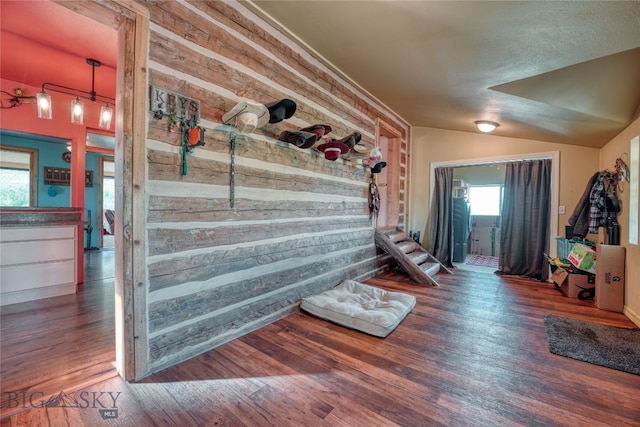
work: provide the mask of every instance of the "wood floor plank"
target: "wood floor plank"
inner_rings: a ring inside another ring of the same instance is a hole
[[[101,266],[77,295],[3,307],[1,321],[2,427],[25,425],[59,426],[102,425],[173,426],[177,425],[268,426],[302,425],[309,426],[395,426],[399,425],[460,426],[638,426],[640,418],[640,376],[630,374],[551,354],[547,348],[543,317],[547,313],[622,327],[635,327],[623,314],[598,310],[592,302],[565,298],[553,284],[506,276],[456,269],[453,275],[438,275],[439,287],[419,285],[400,273],[388,272],[367,280],[367,284],[416,296],[418,304],[393,333],[383,340],[298,312],[190,360],[131,384],[120,379],[114,370],[113,280],[101,277],[109,269]],[[18,405],[20,394],[36,393],[42,401],[61,392],[81,403],[92,402],[84,407],[31,407],[29,402]],[[115,408],[101,407],[110,392],[118,395]]]

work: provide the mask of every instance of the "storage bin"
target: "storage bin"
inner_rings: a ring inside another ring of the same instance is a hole
[[[580,243],[591,247],[595,247],[595,243],[585,240],[573,240],[560,237],[556,237],[557,245],[557,256],[560,260],[568,262],[568,256],[572,248],[575,243]]]

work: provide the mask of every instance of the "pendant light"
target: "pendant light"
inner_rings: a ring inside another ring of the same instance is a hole
[[[47,82],[43,83],[41,92],[37,94],[38,117],[44,119],[52,119],[52,102],[51,97],[46,91],[50,91],[73,96],[76,98],[71,102],[71,123],[78,124],[83,124],[84,106],[80,98],[86,99],[93,103],[97,102],[104,103],[101,109],[98,126],[102,129],[110,129],[113,115],[113,110],[110,104],[115,104],[115,99],[110,97],[95,93],[95,68],[101,66],[101,62],[91,58],[87,58],[85,62],[92,67],[92,76],[91,91],[86,91],[70,87]]]

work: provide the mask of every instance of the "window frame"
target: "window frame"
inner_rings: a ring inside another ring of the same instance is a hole
[[[628,238],[629,244],[638,245],[640,238],[639,224],[640,220],[639,215],[640,204],[639,197],[640,180],[637,172],[640,170],[640,136],[636,136],[630,140],[630,163],[628,166],[630,170],[629,185],[629,222],[628,226],[629,234]]]
[[[0,147],[0,151],[5,151],[20,152],[29,154],[29,195],[29,207],[38,207],[38,150],[33,148],[19,147],[1,144]],[[13,208],[10,206],[2,206],[6,208]]]

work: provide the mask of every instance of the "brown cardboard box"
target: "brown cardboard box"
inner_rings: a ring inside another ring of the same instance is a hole
[[[625,266],[625,247],[616,245],[597,244],[596,282],[595,304],[597,308],[604,310],[619,312],[623,312],[624,306]]]
[[[594,285],[588,282],[588,275],[584,274],[573,274],[560,267],[558,267],[552,275],[551,278],[560,288],[563,293],[568,297],[573,298],[577,298],[580,291],[594,287]]]

